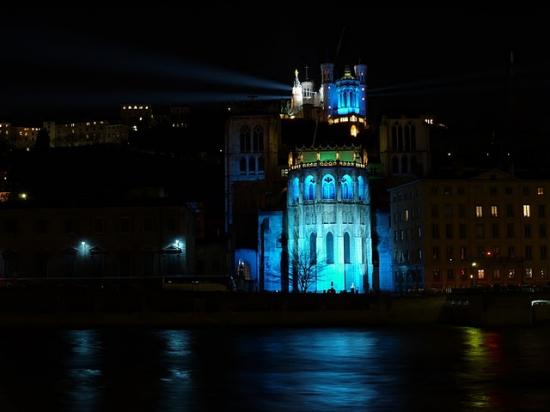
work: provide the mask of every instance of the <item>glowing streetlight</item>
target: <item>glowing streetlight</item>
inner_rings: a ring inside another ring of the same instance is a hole
[[[472,283],[472,287],[476,286],[475,285],[475,277],[473,272],[471,275],[470,273],[470,278]],[[473,261],[471,265],[473,268],[477,267],[477,262]]]

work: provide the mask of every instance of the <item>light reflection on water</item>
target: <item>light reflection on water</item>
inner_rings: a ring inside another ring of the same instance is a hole
[[[381,411],[490,411],[547,410],[550,400],[546,385],[550,378],[550,331],[546,329],[513,329],[494,331],[471,328],[441,328],[427,329],[297,329],[220,331],[150,330],[0,331],[0,410],[118,411],[127,410],[179,411],[183,410],[310,411],[366,410]]]
[[[378,332],[327,330],[313,330],[306,333],[302,331],[288,331],[284,334],[277,333],[247,340],[240,353],[241,358],[249,358],[248,362],[243,359],[243,367],[240,373],[246,395],[262,405],[262,409],[279,410],[307,410],[313,407],[317,410],[336,410],[342,407],[361,407],[378,403],[381,387],[393,384],[394,377],[385,373],[377,359],[381,357],[390,358],[397,342],[390,336],[383,340]],[[248,382],[254,384],[244,386]]]
[[[156,334],[164,343],[164,349],[161,360],[166,366],[161,380],[160,395],[157,410],[164,411],[175,410],[182,411],[187,409],[195,404],[192,391],[191,372],[191,363],[190,332],[179,330],[168,330],[164,331],[160,331]]]
[[[82,411],[90,411],[97,410],[98,396],[98,390],[102,373],[101,366],[101,344],[98,331],[92,330],[73,330],[66,333],[67,340],[72,350],[69,353],[67,360],[67,385],[72,388],[69,392],[69,408]]]

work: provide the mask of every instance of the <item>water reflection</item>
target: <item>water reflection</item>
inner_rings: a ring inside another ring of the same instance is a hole
[[[0,410],[116,411],[241,410],[328,411],[349,410],[390,411],[491,411],[546,410],[550,400],[546,382],[550,381],[550,329],[513,329],[492,331],[474,328],[376,329],[376,330],[341,329],[216,330],[204,331],[163,330],[1,331],[0,338]]]
[[[550,396],[542,383],[548,378],[548,370],[543,365],[547,365],[550,360],[548,330],[524,329],[495,331],[491,331],[474,328],[463,328],[464,348],[462,360],[459,368],[457,386],[462,392],[462,404],[465,410],[539,410],[542,405],[548,405],[550,401]]]
[[[73,331],[68,331],[66,335],[72,350],[68,356],[66,368],[68,369],[67,374],[69,381],[67,383],[70,388],[67,393],[69,398],[68,402],[71,410],[86,411],[92,411],[97,409],[100,393],[102,372],[101,367],[102,362],[101,355],[101,343],[99,339],[99,332],[94,330],[75,330]]]
[[[164,411],[179,410],[184,410],[196,403],[192,391],[192,376],[191,372],[192,364],[191,360],[190,333],[186,331],[178,330],[167,330],[157,332],[158,337],[162,340],[164,349],[161,358],[161,362],[165,367],[160,379],[161,380],[158,409]]]
[[[392,378],[381,370],[382,363],[376,361],[377,358],[387,356],[395,349],[395,340],[389,339],[382,344],[380,335],[375,332],[339,331],[318,330],[306,333],[293,331],[260,337],[249,341],[241,355],[241,359],[245,364],[241,376],[243,382],[254,383],[246,392],[255,392],[254,399],[262,399],[262,409],[278,410],[286,407],[295,410],[311,409],[320,410],[337,410],[343,407],[359,407],[375,403],[377,395],[380,391],[379,386],[391,384]],[[246,362],[246,358],[253,359],[253,362]],[[289,406],[289,397],[293,398]]]

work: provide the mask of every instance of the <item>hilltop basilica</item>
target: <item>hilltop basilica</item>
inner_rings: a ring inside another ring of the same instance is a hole
[[[328,292],[354,291],[363,292],[375,289],[392,289],[394,283],[391,266],[388,207],[382,200],[377,207],[373,202],[373,193],[379,192],[387,198],[386,190],[378,183],[384,175],[399,175],[401,169],[391,170],[391,162],[399,156],[399,165],[422,167],[422,156],[414,154],[427,138],[422,132],[422,123],[407,132],[409,144],[406,155],[396,153],[398,146],[384,145],[383,157],[371,138],[367,113],[366,65],[358,64],[352,69],[345,67],[340,77],[335,79],[335,65],[327,63],[320,66],[321,83],[319,88],[307,77],[302,82],[296,70],[290,99],[280,105],[264,106],[257,104],[233,108],[226,125],[225,148],[225,206],[231,265],[235,274],[245,280],[248,290]],[[369,147],[377,148],[374,163],[370,158]],[[415,148],[410,147],[412,132],[415,139]],[[409,127],[407,123],[395,127]]]

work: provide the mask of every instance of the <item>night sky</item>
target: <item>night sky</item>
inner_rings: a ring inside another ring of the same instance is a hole
[[[339,77],[345,64],[353,64],[360,60],[368,65],[369,104],[371,117],[386,113],[433,113],[449,124],[475,128],[490,128],[492,124],[508,117],[507,107],[512,89],[515,114],[529,123],[539,123],[538,116],[548,117],[546,106],[550,76],[550,49],[545,45],[547,12],[543,10],[410,8],[406,9],[372,8],[356,9],[352,2],[341,8],[306,7],[289,4],[268,3],[254,9],[210,2],[205,8],[137,7],[114,9],[81,8],[10,10],[3,12],[0,35],[3,40],[0,58],[3,74],[0,81],[0,120],[28,122],[117,116],[119,104],[129,102],[164,104],[219,102],[252,94],[289,95],[295,68],[311,67],[310,75],[318,80],[318,64],[324,60],[335,61]],[[287,84],[288,90],[263,88],[264,79],[270,86]],[[514,68],[511,76],[508,63],[511,49],[514,54]]]

